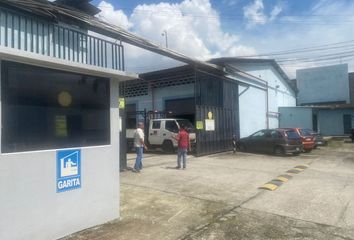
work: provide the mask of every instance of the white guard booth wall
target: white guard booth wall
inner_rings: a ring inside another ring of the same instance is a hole
[[[100,77],[109,78],[110,94],[109,112],[110,132],[110,140],[108,145],[76,147],[73,150],[79,150],[81,156],[75,156],[80,158],[80,187],[69,191],[58,192],[58,154],[70,153],[70,147],[67,152],[62,149],[50,149],[20,152],[13,151],[5,153],[1,150],[0,157],[0,240],[27,239],[34,239],[38,240],[56,239],[81,230],[119,218],[119,123],[118,82],[123,80],[136,79],[136,75],[114,70],[106,69],[74,63],[39,55],[0,47],[0,62],[6,61],[17,62],[57,70]],[[1,140],[4,134],[0,128]],[[1,110],[0,115],[1,121],[5,116],[1,116]],[[0,83],[4,80],[1,76]],[[78,163],[74,160],[74,165]]]

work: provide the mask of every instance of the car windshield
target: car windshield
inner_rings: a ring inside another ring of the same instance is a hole
[[[300,138],[299,134],[295,131],[293,130],[289,130],[285,132],[287,137],[290,139],[298,139]]]
[[[252,138],[264,138],[266,134],[266,131],[264,130],[260,130],[262,131],[259,131],[255,133],[250,136]]]
[[[299,129],[300,134],[303,136],[311,136],[311,132],[309,130],[305,129]]]

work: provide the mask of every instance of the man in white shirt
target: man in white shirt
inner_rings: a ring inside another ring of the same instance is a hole
[[[134,134],[134,146],[136,150],[136,154],[137,154],[135,163],[133,171],[136,172],[140,172],[140,171],[142,168],[142,162],[143,152],[144,148],[147,149],[144,142],[144,125],[141,121],[140,123],[139,121],[138,126]]]

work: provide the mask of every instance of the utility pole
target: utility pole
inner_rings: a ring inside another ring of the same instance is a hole
[[[164,36],[165,36],[165,40],[166,48],[168,48],[168,35],[166,30],[164,30],[161,35]]]

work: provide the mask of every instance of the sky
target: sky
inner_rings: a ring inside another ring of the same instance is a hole
[[[181,52],[189,56],[202,60],[221,57],[235,57],[250,56],[276,59],[291,79],[295,77],[296,69],[344,63],[349,63],[349,71],[354,71],[354,0],[207,0],[176,0],[172,1],[146,0],[94,0],[91,2],[102,10],[98,17],[107,22],[120,26],[161,46],[166,46],[166,32],[168,48]],[[139,72],[144,72],[171,67],[177,64],[176,62],[134,47],[126,46],[126,65],[128,71]]]

